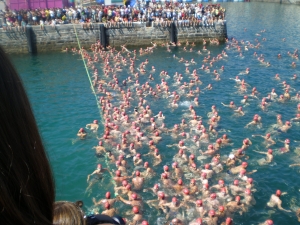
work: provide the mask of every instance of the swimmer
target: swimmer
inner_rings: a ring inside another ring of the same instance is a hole
[[[87,176],[87,181],[89,184],[86,190],[86,191],[90,189],[96,182],[102,178],[103,171],[104,172],[106,171],[111,172],[106,168],[102,168],[102,166],[103,165],[99,164],[97,165],[97,169],[92,172],[92,173]],[[94,174],[94,178],[90,181],[90,177],[93,176]]]
[[[135,172],[136,177],[133,178],[132,181],[134,188],[132,189],[137,190],[141,190],[143,187],[144,182],[144,178],[142,177],[141,176],[140,170],[139,172],[138,170],[136,171]]]
[[[84,139],[85,138],[87,134],[85,130],[82,128],[80,128],[77,134],[78,137],[80,137],[80,139]]]
[[[113,199],[111,199],[111,194],[110,192],[106,192],[105,197],[105,199],[102,199],[98,201],[97,202],[95,198],[92,199],[94,204],[94,206],[102,205],[103,206],[107,203],[111,206],[117,201],[119,200],[119,197],[117,197]]]
[[[89,129],[95,132],[98,130],[99,125],[98,124],[98,120],[94,120],[93,123],[88,124],[86,125],[86,129]]]
[[[280,190],[277,190],[275,194],[272,194],[270,199],[268,203],[267,204],[268,206],[273,208],[276,207],[280,210],[287,212],[292,212],[289,210],[287,210],[283,208],[282,208],[281,204],[282,206],[282,202],[280,198],[280,197],[282,194]]]
[[[162,206],[167,203],[166,196],[164,192],[161,191],[157,193],[158,198],[153,200],[149,200],[145,202],[151,207],[155,207],[157,210],[161,209],[164,213],[167,213],[166,208]]]
[[[264,141],[266,145],[266,148],[268,148],[273,145],[277,143],[271,138],[271,134],[269,133],[268,132],[265,136],[261,135],[252,135],[252,137],[261,137],[266,141]]]
[[[222,101],[221,103],[223,106],[228,107],[232,109],[235,109],[236,107],[233,101],[231,101],[229,105],[225,105]]]
[[[211,225],[217,225],[218,219],[214,210],[210,210],[208,213],[208,217],[204,218],[203,219],[204,222],[205,220],[206,224]]]
[[[95,146],[91,149],[96,149],[96,153],[97,155],[101,155],[102,153],[106,153],[106,150],[103,146],[103,142],[101,141],[100,140],[98,146]]]
[[[239,212],[241,216],[242,215],[244,211],[245,212],[246,212],[246,208],[245,208],[244,204],[242,204],[240,200],[240,196],[236,196],[235,199],[235,201],[231,201],[226,204],[226,209],[228,212],[234,214],[232,213]]]
[[[171,216],[175,214],[176,215],[180,207],[182,207],[182,204],[178,201],[176,197],[173,197],[171,202],[163,204],[162,206],[165,208],[169,208],[169,212],[166,215],[166,219],[167,219]]]
[[[240,108],[239,106],[237,110],[234,110],[235,113],[241,116],[244,116],[245,114],[242,107],[240,105]]]

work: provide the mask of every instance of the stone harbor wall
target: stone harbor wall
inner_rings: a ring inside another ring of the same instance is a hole
[[[84,28],[80,25],[71,25],[73,24],[59,25],[54,27],[50,26],[46,26],[42,29],[38,26],[27,27],[25,31],[21,29],[12,28],[11,30],[0,29],[0,45],[9,53],[24,53],[33,52],[35,53],[53,51],[60,51],[66,48],[78,47],[77,37],[82,47],[88,48],[98,40],[104,41],[111,46],[118,46],[126,44],[126,46],[139,46],[148,45],[152,42],[160,43],[174,41],[184,41],[188,40],[192,42],[201,42],[205,39],[212,38],[216,38],[223,42],[227,36],[226,22],[220,22],[212,26],[207,26],[196,24],[175,24],[163,25],[154,23],[150,26],[146,23],[135,23],[130,26],[120,25],[117,27],[109,27],[106,25],[95,24],[90,28]]]

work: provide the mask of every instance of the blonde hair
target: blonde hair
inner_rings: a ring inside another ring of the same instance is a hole
[[[82,202],[78,202],[72,203],[74,202],[60,201],[56,201],[54,205],[54,209],[53,224],[56,225],[71,225],[69,224],[76,225],[86,225],[86,222],[84,218],[84,214],[80,207],[81,207]]]

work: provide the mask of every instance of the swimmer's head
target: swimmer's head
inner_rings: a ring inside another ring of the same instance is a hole
[[[195,155],[193,154],[192,154],[188,157],[193,160],[194,158],[195,160]]]
[[[203,205],[203,201],[201,200],[197,200],[196,203],[197,206],[202,206]]]
[[[245,190],[245,194],[250,195],[251,195],[251,190],[247,188]]]
[[[225,134],[222,136],[224,140],[225,139],[227,138],[227,134]]]
[[[240,172],[240,176],[241,174],[242,176],[246,174],[246,170],[244,169],[243,168]]]
[[[271,154],[273,153],[273,150],[272,149],[268,149],[268,153]]]
[[[179,149],[179,152],[178,152],[181,156],[184,152],[183,149]]]
[[[267,225],[273,225],[274,224],[272,220],[268,219],[270,220],[266,220],[264,224]]]
[[[209,216],[214,217],[215,215],[215,211],[214,210],[210,210],[209,212]]]
[[[128,184],[127,180],[123,180],[122,183],[122,184],[125,188]]]
[[[119,170],[118,169],[115,173],[117,177],[120,177],[121,175],[121,171]]]
[[[169,176],[165,173],[161,173],[163,174],[161,175],[163,179],[167,179],[168,177]]]
[[[185,195],[189,195],[190,193],[188,189],[186,187],[183,191],[183,192]]]
[[[169,167],[166,165],[163,167],[164,171],[169,171]]]
[[[270,133],[267,133],[266,136],[268,139],[270,137]]]
[[[206,182],[203,186],[203,189],[208,190],[209,186],[208,182],[207,184]]]
[[[249,165],[248,164],[247,162],[242,162],[242,164],[241,164],[243,168],[245,168]]]
[[[149,223],[148,222],[144,220],[142,223],[142,225],[149,225]]]
[[[158,196],[160,199],[164,199],[165,197],[165,196],[164,192],[160,192],[159,191]]]
[[[100,165],[99,163],[97,166],[97,169],[101,169],[102,167],[101,163]]]
[[[212,144],[210,144],[209,146],[208,144],[208,149],[213,149],[214,148]]]
[[[249,140],[247,139],[245,139],[244,138],[243,143],[247,145],[248,143],[249,145]]]
[[[156,190],[158,190],[159,189],[159,185],[157,184],[155,184],[153,188]]]
[[[279,196],[277,197],[281,196],[281,191],[279,190],[276,191],[276,196]]]
[[[225,209],[224,206],[219,206],[219,210],[220,212],[224,212]]]
[[[195,179],[191,179],[191,180],[190,184],[195,184],[196,182],[196,180]]]
[[[137,195],[136,193],[133,193],[131,196],[132,199],[136,200],[138,196]]]
[[[232,220],[229,216],[227,219],[226,217],[225,225],[231,225],[232,224]]]
[[[219,185],[223,186],[224,184],[224,180],[220,179],[218,182]]]
[[[177,168],[178,167],[178,163],[177,162],[173,162],[175,163],[172,163],[172,167]]]
[[[222,193],[226,193],[226,187],[225,189],[224,187],[220,189],[221,194]]]
[[[196,169],[196,167],[197,167],[195,163],[192,163],[191,167],[192,165],[192,168]]]
[[[85,131],[82,127],[81,129],[80,127],[79,132],[85,132]]]
[[[236,202],[240,202],[240,196],[236,196],[235,199]]]
[[[94,124],[98,124],[98,120],[94,120],[93,122]]]
[[[135,214],[139,213],[139,209],[138,206],[133,206],[132,210]]]
[[[140,171],[137,170],[135,173],[138,178],[140,175]]]
[[[110,199],[111,195],[111,193],[110,192],[106,192],[105,197],[107,198],[105,199]]]
[[[149,144],[151,147],[154,143],[154,141],[152,139],[150,142],[149,140]]]
[[[176,203],[177,202],[177,198],[175,197],[173,197],[172,200],[173,203]]]
[[[205,169],[209,169],[210,167],[210,165],[209,164],[205,164]]]
[[[239,184],[239,180],[234,180],[233,184],[236,186],[240,185]]]
[[[286,121],[285,123],[286,125],[290,125],[290,121]]]
[[[214,193],[213,192],[210,196],[211,199],[216,199],[216,194]]]
[[[285,144],[290,144],[290,140],[288,139],[286,139],[285,142]]]
[[[141,158],[141,154],[139,152],[137,155],[136,153],[136,158]]]
[[[230,159],[234,159],[235,158],[234,154],[230,154],[229,157]]]

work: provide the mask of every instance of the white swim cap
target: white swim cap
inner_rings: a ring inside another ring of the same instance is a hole
[[[229,157],[231,159],[233,159],[235,156],[232,154],[230,154]]]

